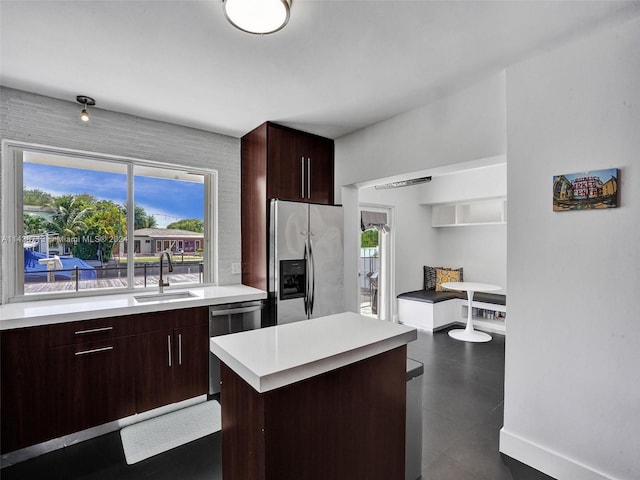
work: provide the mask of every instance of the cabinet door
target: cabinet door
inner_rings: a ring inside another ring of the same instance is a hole
[[[0,444],[2,453],[9,452],[53,438],[51,420],[56,413],[48,400],[50,380],[46,356],[47,350],[46,327],[33,327],[0,332],[0,356],[1,360],[0,391]]]
[[[172,329],[158,330],[137,336],[137,355],[135,381],[136,403],[136,412],[143,412],[166,404],[173,403],[173,367],[174,363],[173,354],[174,345],[173,328]]]
[[[208,324],[174,329],[175,348],[173,352],[174,356],[174,402],[208,393],[208,367],[209,345]]]
[[[55,416],[48,420],[54,423],[55,436],[61,436],[135,414],[133,355],[133,337],[123,337],[115,339],[72,345],[49,349],[48,356],[52,384],[47,398],[55,407]]]
[[[334,202],[334,144],[332,140],[326,139],[319,137],[312,137],[308,144],[308,174],[307,201],[332,205]]]
[[[303,191],[306,187],[303,181],[307,172],[302,170],[305,163],[304,153],[301,149],[300,137],[296,132],[270,124],[268,129],[267,166],[267,198],[277,198],[285,200],[304,200]]]
[[[208,308],[200,307],[139,315],[136,319],[137,344],[136,375],[136,411],[140,412],[207,393],[208,389]]]

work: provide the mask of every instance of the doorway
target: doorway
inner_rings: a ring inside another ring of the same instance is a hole
[[[363,315],[384,320],[390,319],[391,268],[392,257],[391,252],[391,223],[392,209],[388,207],[361,204],[359,210],[361,223],[359,263],[358,269],[359,299],[359,312]]]

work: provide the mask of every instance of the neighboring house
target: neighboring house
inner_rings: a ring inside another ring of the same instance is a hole
[[[139,254],[155,254],[167,250],[176,253],[182,252],[187,253],[196,253],[199,249],[203,248],[204,238],[204,234],[185,230],[161,228],[142,228],[134,231],[134,253]],[[122,242],[122,252],[127,252],[126,242]]]

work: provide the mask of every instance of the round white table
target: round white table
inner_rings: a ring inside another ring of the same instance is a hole
[[[474,330],[472,318],[472,304],[474,292],[486,292],[500,290],[501,286],[472,282],[447,282],[440,285],[444,288],[455,290],[462,290],[467,292],[468,302],[468,312],[466,328],[451,330],[448,332],[451,337],[458,340],[473,342],[488,342],[493,338],[488,334]]]

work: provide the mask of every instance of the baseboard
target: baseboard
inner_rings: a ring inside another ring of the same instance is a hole
[[[615,480],[614,477],[598,471],[593,468],[534,443],[524,438],[509,432],[503,427],[500,431],[500,441],[499,448],[500,452],[525,464],[530,466],[539,471],[559,480]]]

